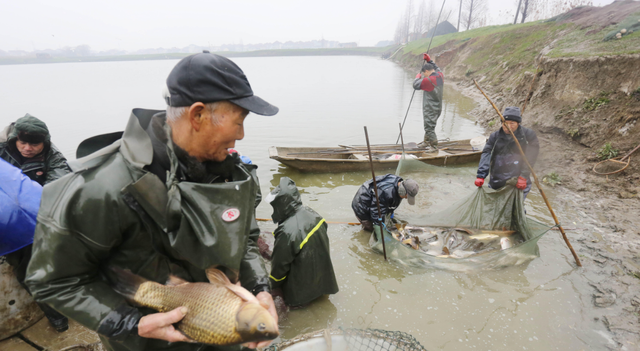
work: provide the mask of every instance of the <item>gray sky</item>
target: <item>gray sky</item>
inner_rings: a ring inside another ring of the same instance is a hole
[[[179,1],[149,0],[0,0],[0,50],[12,50],[57,49],[65,46],[90,45],[93,50],[119,49],[128,50],[161,47],[182,47],[192,44],[204,46],[238,43],[250,44],[280,41],[305,41],[323,38],[343,42],[356,42],[361,46],[371,46],[382,40],[391,40],[399,18],[406,5],[406,0],[332,0],[310,1],[280,0],[183,0]],[[487,0],[495,21],[499,20],[498,11],[514,7],[514,1]],[[594,5],[601,6],[613,0],[594,0]],[[449,0],[446,5],[453,10],[458,0]],[[450,18],[457,18],[457,9]],[[442,2],[434,0],[439,7]],[[417,5],[422,0],[413,0]]]

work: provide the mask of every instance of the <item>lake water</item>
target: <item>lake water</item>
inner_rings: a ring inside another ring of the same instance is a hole
[[[587,279],[573,267],[573,259],[556,232],[550,232],[539,242],[541,257],[523,265],[495,271],[459,273],[430,269],[407,268],[395,263],[386,263],[368,248],[368,236],[355,226],[330,225],[331,253],[340,288],[339,293],[317,302],[305,309],[293,311],[281,324],[283,339],[327,327],[377,328],[410,332],[429,350],[594,350],[613,345],[602,323],[593,320],[600,313],[593,307]],[[280,108],[280,113],[272,117],[250,115],[245,122],[245,139],[237,143],[236,148],[258,165],[263,195],[269,192],[285,174],[298,183],[304,203],[319,212],[329,221],[355,222],[350,202],[358,187],[371,176],[369,172],[337,174],[302,174],[268,158],[268,146],[335,146],[339,144],[365,144],[363,126],[367,126],[371,143],[394,143],[413,92],[411,85],[415,73],[406,72],[393,63],[370,57],[271,57],[234,59],[247,75],[256,94]],[[161,92],[167,75],[177,61],[157,61],[78,63],[0,66],[0,93],[3,103],[0,126],[4,126],[27,112],[44,120],[50,129],[53,141],[69,159],[74,159],[76,145],[88,137],[123,129],[133,107],[164,109]],[[423,183],[415,206],[402,205],[396,214],[408,220],[420,213],[436,212],[473,191],[477,164],[457,167],[455,172],[435,174]],[[436,130],[439,138],[466,139],[484,134],[469,114],[475,103],[447,85],[445,92],[444,110]],[[421,141],[423,134],[421,102],[423,93],[417,92],[413,100],[404,131],[405,141]],[[527,200],[527,214],[540,221],[552,223],[538,193],[534,189]],[[560,218],[572,218],[571,204],[564,202],[557,212]],[[263,202],[257,209],[257,217],[270,218],[271,207]],[[264,232],[275,229],[271,222],[260,222]],[[552,203],[556,195],[549,190]]]

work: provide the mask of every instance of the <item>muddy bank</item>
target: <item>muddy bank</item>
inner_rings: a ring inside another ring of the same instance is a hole
[[[633,163],[624,171],[607,177],[595,174],[591,169],[598,160],[597,150],[606,140],[620,150],[629,151],[640,142],[640,131],[636,121],[640,116],[640,98],[633,92],[626,95],[623,83],[615,90],[613,82],[604,80],[600,86],[606,86],[608,103],[592,110],[586,110],[584,100],[599,89],[589,85],[590,77],[571,68],[585,62],[566,62],[569,60],[553,60],[542,66],[542,73],[538,75],[522,125],[535,129],[540,139],[541,151],[535,170],[540,179],[554,172],[560,176],[560,182],[553,191],[559,194],[556,202],[552,204],[557,212],[564,214],[559,219],[565,227],[576,227],[568,235],[583,264],[582,273],[593,289],[593,305],[602,311],[599,320],[615,335],[611,349],[631,350],[640,348],[640,236],[640,162]],[[475,99],[478,105],[473,114],[479,123],[486,126],[488,134],[498,128],[497,114],[468,78],[451,74],[449,66],[444,70],[449,82],[466,95]],[[522,106],[531,84],[524,79],[511,86],[484,85],[480,78],[481,85],[502,111],[505,106]],[[623,57],[610,60],[625,63],[634,62],[637,68],[640,64],[639,57]],[[590,88],[580,90],[582,83]],[[570,133],[575,128],[579,133]]]
[[[564,45],[563,37],[581,38],[593,32],[593,28],[541,24],[536,27],[514,27],[513,32],[477,37],[464,41],[451,41],[431,50],[436,61],[445,73],[446,81],[478,103],[473,113],[477,123],[486,127],[487,135],[499,127],[499,116],[472,83],[475,78],[501,111],[507,106],[522,106],[527,102],[522,124],[535,130],[540,138],[541,152],[534,170],[540,179],[553,173],[559,175],[559,182],[552,191],[557,194],[553,205],[564,227],[575,227],[568,235],[582,262],[581,274],[593,289],[592,303],[601,314],[597,319],[609,329],[614,337],[610,349],[623,350],[640,350],[640,165],[640,151],[632,157],[629,167],[620,173],[604,176],[595,174],[592,169],[599,160],[600,149],[607,143],[623,157],[640,143],[640,54],[563,57],[553,57],[550,53]],[[408,53],[396,61],[412,73],[419,70],[420,61],[414,53]],[[590,11],[589,16],[597,15],[599,11],[614,11],[639,4],[626,1]],[[600,30],[615,24],[607,14],[608,23],[591,23]],[[516,40],[530,40],[529,44],[517,47]],[[578,22],[585,14],[575,13],[574,20]]]

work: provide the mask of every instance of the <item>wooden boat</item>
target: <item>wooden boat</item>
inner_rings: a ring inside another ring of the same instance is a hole
[[[341,145],[337,147],[277,147],[273,146],[269,148],[269,157],[276,160],[289,167],[294,168],[302,172],[333,173],[371,170],[366,145]],[[470,139],[465,140],[439,142],[439,150],[427,150],[420,148],[414,143],[408,143],[404,145],[404,150],[407,155],[413,155],[418,161],[437,166],[444,166],[478,162],[483,150],[471,148]],[[399,157],[402,153],[402,145],[392,144],[388,145],[375,145],[371,146],[374,169],[379,170],[396,168],[399,162]]]

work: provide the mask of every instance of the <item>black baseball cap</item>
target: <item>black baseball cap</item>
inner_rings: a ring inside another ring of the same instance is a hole
[[[208,103],[226,100],[259,115],[270,116],[274,115],[280,111],[277,107],[254,95],[247,78],[242,70],[232,61],[227,58],[206,52],[188,56],[184,58],[173,68],[166,81],[169,94],[166,98],[168,106],[178,107],[189,106],[196,102]]]

